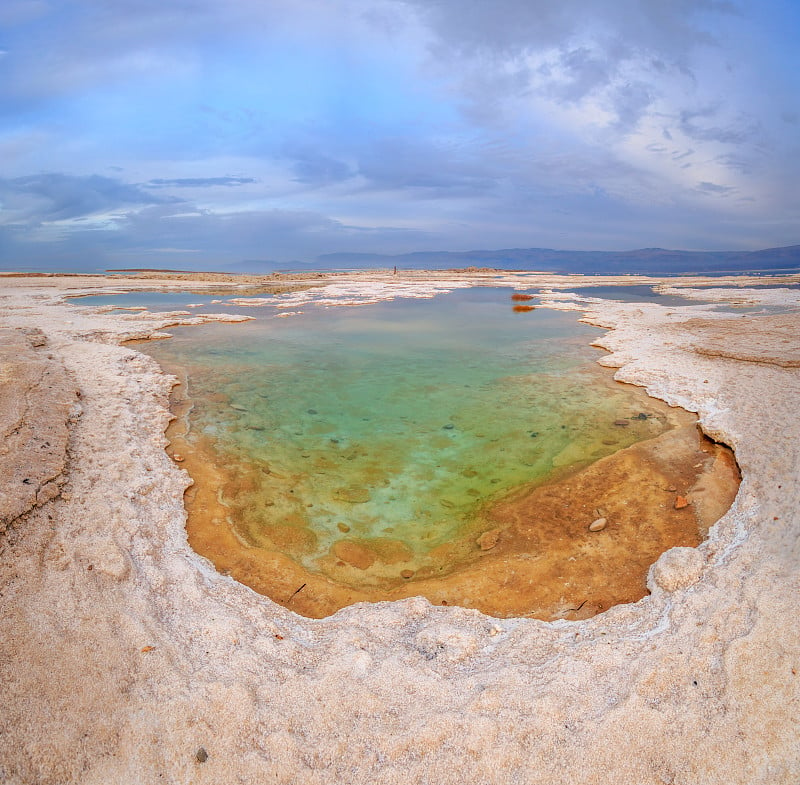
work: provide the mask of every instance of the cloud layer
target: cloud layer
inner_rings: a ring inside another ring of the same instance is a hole
[[[763,2],[617,0],[612,3],[536,0],[258,0],[156,2],[152,0],[6,0],[0,11],[0,262],[5,269],[51,266],[224,266],[248,259],[312,261],[318,254],[532,246],[613,249],[656,245],[699,249],[768,247],[798,242],[798,58],[791,31],[798,29],[800,12],[777,0]]]

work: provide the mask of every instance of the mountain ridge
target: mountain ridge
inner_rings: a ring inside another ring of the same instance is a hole
[[[361,253],[334,253],[318,256],[316,262],[321,268],[342,267],[426,267],[432,269],[471,266],[567,273],[652,273],[668,274],[696,272],[709,273],[779,270],[800,270],[800,244],[752,251],[692,251],[658,248],[646,248],[623,251],[578,251],[543,248],[516,248],[493,250],[447,251],[420,251],[396,255]]]

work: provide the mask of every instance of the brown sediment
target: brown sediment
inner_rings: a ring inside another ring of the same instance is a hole
[[[515,312],[529,312],[535,310],[535,306],[525,305],[514,305],[512,309]]]
[[[434,603],[474,608],[497,617],[528,616],[545,619],[590,617],[616,604],[636,601],[647,594],[645,581],[648,570],[661,553],[675,546],[698,546],[711,526],[730,506],[738,490],[739,472],[731,451],[701,435],[691,415],[675,408],[670,413],[672,429],[626,448],[580,469],[563,470],[548,484],[525,486],[489,503],[456,540],[432,548],[419,569],[406,545],[396,540],[347,537],[336,542],[314,572],[298,562],[315,535],[300,520],[269,525],[257,545],[233,525],[230,508],[223,501],[226,489],[245,481],[220,460],[209,439],[186,441],[184,419],[188,402],[177,399],[172,409],[179,416],[169,428],[170,453],[179,453],[195,483],[186,492],[188,539],[194,550],[212,561],[217,569],[300,614],[319,619],[357,602],[387,601],[422,595]],[[590,525],[602,516],[607,522],[601,531],[589,531]],[[680,494],[689,500],[685,508],[675,509],[675,501]]]

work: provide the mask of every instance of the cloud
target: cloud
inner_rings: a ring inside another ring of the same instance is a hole
[[[681,131],[688,137],[697,141],[709,141],[729,144],[740,145],[753,140],[758,134],[758,124],[742,114],[735,120],[726,125],[708,123],[707,121],[716,119],[721,113],[720,106],[708,106],[698,110],[681,112],[679,123]]]
[[[581,0],[496,0],[490,4],[479,0],[407,0],[434,35],[429,48],[434,61],[461,74],[457,86],[467,100],[465,110],[470,118],[491,117],[497,122],[499,108],[513,113],[515,104],[524,105],[532,95],[564,105],[582,105],[588,111],[587,122],[597,124],[597,114],[586,101],[609,114],[608,125],[618,133],[631,133],[672,84],[687,92],[697,85],[695,52],[717,45],[708,31],[717,19],[733,14],[733,4],[711,0],[679,0],[667,4],[658,0],[630,0],[624,3],[586,3]],[[481,85],[493,85],[492,96],[481,98]],[[481,112],[483,104],[494,107],[493,112]]]
[[[285,146],[285,156],[291,163],[291,170],[297,183],[314,186],[324,186],[345,181],[353,177],[356,173],[348,162],[323,152],[324,141],[320,140],[316,145],[312,143],[301,145],[292,143]]]
[[[34,226],[42,223],[81,218],[131,205],[147,205],[164,201],[153,196],[135,185],[126,184],[119,180],[98,175],[74,176],[61,173],[49,173],[0,180],[0,223],[27,223]]]
[[[157,253],[187,252],[197,259],[295,258],[338,250],[401,252],[420,247],[658,245],[738,236],[763,237],[753,244],[778,245],[796,230],[797,70],[775,50],[766,58],[750,24],[770,12],[758,4],[734,6],[712,0],[623,0],[613,3],[560,0],[247,0],[72,0],[67,3],[7,0],[0,7],[0,156],[0,226],[6,226],[1,254],[77,253],[82,242],[88,258],[146,256],[157,265]]]
[[[699,183],[695,190],[700,193],[707,195],[722,196],[727,196],[735,193],[737,189],[733,187],[721,185],[705,181],[700,183]]]
[[[154,188],[165,188],[169,187],[184,188],[232,187],[255,183],[255,178],[225,176],[223,177],[193,178],[174,178],[170,179],[160,178],[151,179],[145,183],[145,187]]]

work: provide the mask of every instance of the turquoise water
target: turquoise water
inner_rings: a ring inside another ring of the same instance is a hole
[[[595,364],[600,352],[587,346],[601,331],[578,323],[576,315],[543,309],[514,314],[509,290],[473,288],[424,300],[401,300],[360,307],[305,307],[302,315],[278,319],[273,308],[247,309],[257,322],[172,329],[173,339],[139,346],[171,369],[180,367],[188,376],[188,392],[194,406],[188,416],[188,441],[211,449],[227,480],[220,492],[236,534],[248,546],[283,552],[312,572],[335,574],[343,540],[368,546],[378,557],[356,577],[365,584],[397,579],[397,563],[420,574],[454,567],[438,564],[437,547],[473,535],[484,505],[520,487],[595,460],[666,428],[653,403],[639,390],[610,381],[611,372]]]

